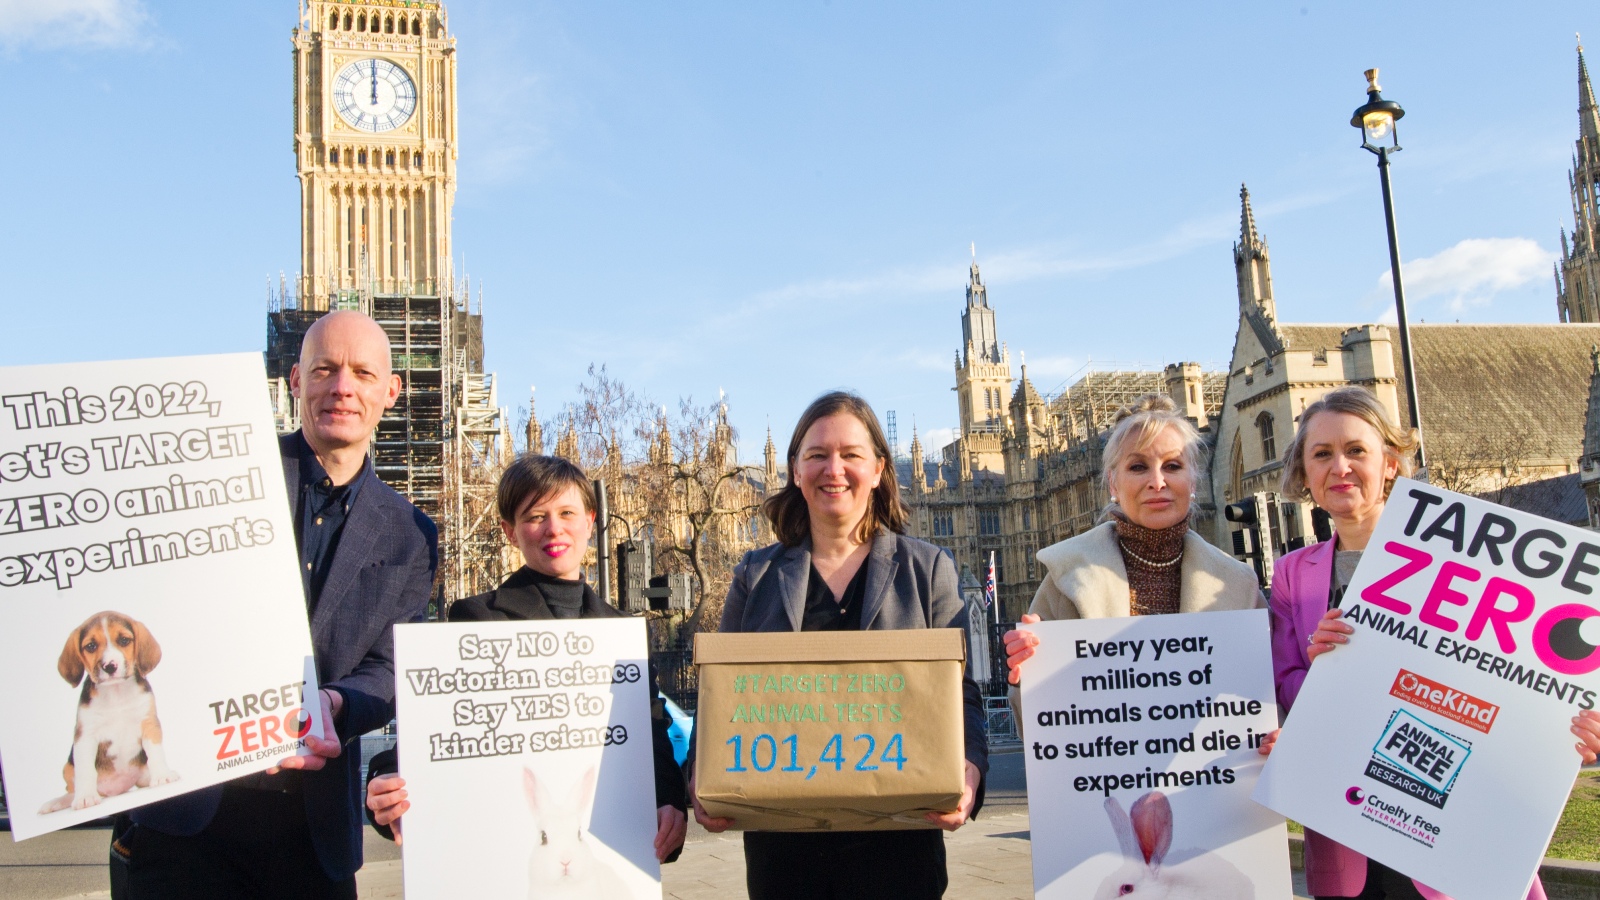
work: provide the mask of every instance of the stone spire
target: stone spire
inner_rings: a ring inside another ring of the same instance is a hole
[[[537,416],[534,399],[534,392],[537,388],[530,388],[530,396],[529,417],[526,429],[526,452],[541,456],[544,452],[541,427]]]
[[[666,407],[662,406],[659,413],[657,434],[650,447],[650,460],[653,465],[663,465],[672,462],[672,438],[666,412]]]
[[[557,442],[554,455],[562,458],[581,466],[579,455],[578,440],[574,425],[569,419]]]
[[[1587,69],[1580,37],[1577,47],[1578,61],[1578,82],[1580,98],[1579,114],[1580,118],[1580,135],[1591,141],[1600,140],[1600,105],[1597,105],[1594,92]]]
[[[1557,275],[1558,317],[1561,322],[1600,323],[1600,250],[1597,246],[1597,231],[1600,227],[1600,211],[1596,210],[1595,191],[1600,188],[1600,114],[1580,42],[1577,48],[1580,132],[1576,141],[1569,181],[1574,220],[1569,242],[1563,228],[1562,257]]]
[[[913,436],[909,447],[911,470],[912,492],[915,497],[927,493],[927,485],[923,450],[914,420],[913,427]]]
[[[1234,257],[1241,312],[1258,311],[1271,324],[1276,318],[1272,288],[1268,247],[1258,230],[1254,218],[1247,187],[1242,184],[1240,193],[1241,203],[1241,228],[1239,242],[1234,245]]]
[[[769,424],[767,430],[766,439],[763,451],[764,457],[764,474],[765,482],[764,487],[767,494],[776,493],[781,487],[779,481],[776,449]]]

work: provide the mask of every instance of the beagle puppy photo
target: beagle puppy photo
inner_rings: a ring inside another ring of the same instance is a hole
[[[89,807],[136,786],[142,788],[169,783],[179,778],[166,764],[153,692],[146,677],[161,661],[161,648],[145,625],[122,613],[106,610],[90,617],[68,635],[58,662],[58,672],[74,688],[82,683],[71,750],[63,772],[67,793],[41,807],[40,814]]]

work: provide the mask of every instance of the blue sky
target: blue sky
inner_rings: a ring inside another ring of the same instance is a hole
[[[460,161],[454,232],[457,267],[484,289],[488,361],[513,411],[537,384],[541,417],[553,415],[592,361],[665,404],[727,392],[746,460],[755,459],[769,418],[780,443],[804,404],[826,388],[854,387],[878,407],[941,437],[955,422],[952,369],[970,245],[975,242],[1002,338],[1046,392],[1086,365],[1227,360],[1238,308],[1229,246],[1238,234],[1238,184],[1247,181],[1270,253],[1282,321],[1374,321],[1390,308],[1377,171],[1347,119],[1364,99],[1362,69],[1380,65],[1385,96],[1406,106],[1394,182],[1412,316],[1430,321],[1554,322],[1551,263],[1571,214],[1566,175],[1577,129],[1575,30],[1600,38],[1600,10],[1576,3],[1153,3],[649,3],[458,0],[447,5],[460,53]],[[299,227],[291,145],[290,0],[197,4],[147,0],[0,0],[0,75],[7,86],[0,152],[14,179],[0,208],[0,258],[9,276],[0,362],[10,364],[259,349],[265,337],[266,282],[297,264]]]

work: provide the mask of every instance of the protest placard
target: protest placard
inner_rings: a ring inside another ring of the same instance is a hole
[[[420,897],[660,898],[660,870],[653,851],[656,823],[647,650],[644,620],[623,619],[410,624],[395,627],[400,767],[412,806],[403,819],[404,882],[407,894]]]
[[[1574,714],[1595,705],[1600,654],[1594,586],[1600,583],[1600,544],[1595,534],[1409,480],[1399,479],[1344,596],[1345,618],[1357,628],[1347,645],[1320,657],[1311,667],[1256,791],[1257,800],[1348,846],[1459,900],[1501,900],[1524,896],[1559,818],[1580,763],[1569,728]]]
[[[1187,614],[1052,621],[1022,626],[1041,638],[1035,656],[1024,664],[1021,701],[1025,764],[1028,784],[1035,896],[1043,898],[1150,896],[1275,900],[1292,896],[1285,821],[1249,798],[1263,761],[1257,747],[1277,725],[1265,609]]]
[[[321,727],[310,638],[290,516],[260,353],[0,369],[0,678],[11,688],[0,692],[0,746],[13,837],[21,840],[267,768],[303,750],[303,735]]]

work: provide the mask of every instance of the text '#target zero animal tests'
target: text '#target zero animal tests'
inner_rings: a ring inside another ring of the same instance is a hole
[[[711,815],[734,818],[736,828],[772,831],[931,829],[925,812],[954,810],[961,796],[964,772],[961,680],[963,653],[961,633],[950,628],[913,631],[697,635],[695,654],[700,668],[695,767],[697,798]]]
[[[22,840],[267,769],[289,756],[304,754],[307,734],[322,733],[315,672],[281,458],[259,353],[0,369],[0,650],[0,674],[23,689],[0,694],[0,744],[12,834]]]
[[[1258,799],[1310,828],[1458,900],[1523,897],[1537,871],[1580,764],[1569,727],[1576,712],[1594,707],[1600,688],[1600,647],[1591,629],[1600,624],[1600,541],[1590,532],[1401,478],[1395,486],[1344,597],[1344,616],[1356,629],[1347,644],[1318,658],[1306,678],[1256,792]]]
[[[1265,609],[1137,617],[1060,620],[1025,626],[1041,638],[1035,656],[1023,666],[1021,713],[1024,758],[1028,776],[1035,893],[1042,898],[1160,897],[1229,900],[1286,900],[1291,894],[1284,819],[1249,799],[1263,760],[1257,748],[1277,724]]]
[[[661,897],[659,869],[653,850],[656,825],[648,670],[644,620],[622,619],[407,624],[395,627],[399,764],[411,805],[404,818],[405,891],[414,896],[557,897],[633,900]]]

